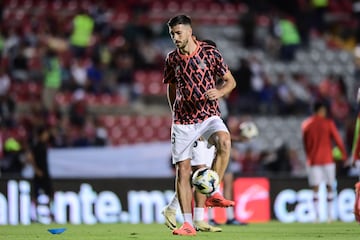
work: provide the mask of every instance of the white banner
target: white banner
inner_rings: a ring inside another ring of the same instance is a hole
[[[173,176],[173,174],[170,162],[171,150],[170,142],[163,143],[151,143],[131,145],[127,145],[116,147],[94,148],[51,149],[49,152],[49,166],[51,176],[55,178],[99,178],[134,177],[138,178],[161,177],[168,177]]]

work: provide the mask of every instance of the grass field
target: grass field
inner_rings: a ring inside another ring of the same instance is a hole
[[[245,240],[280,240],[284,239],[299,240],[322,240],[349,240],[360,239],[360,227],[358,223],[348,223],[340,222],[312,224],[297,223],[287,224],[276,222],[267,223],[256,223],[245,226],[223,226],[223,232],[217,233],[208,233],[200,232],[194,237],[173,236],[170,230],[161,224],[108,224],[86,225],[50,225],[34,224],[26,226],[0,226],[0,239],[3,240],[63,240],[118,240],[123,239],[138,240],[162,240],[174,238],[190,239],[213,240],[225,239],[226,240],[238,239]],[[63,227],[68,228],[64,233],[57,235],[50,234],[46,229],[53,228],[61,228]]]

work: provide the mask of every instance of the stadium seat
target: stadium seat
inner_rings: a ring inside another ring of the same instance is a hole
[[[170,138],[171,116],[142,116],[122,115],[116,116],[110,115],[105,116],[101,116],[100,120],[103,124],[107,130],[109,135],[109,139],[112,145],[127,144],[131,144],[144,142],[161,141],[168,141]]]
[[[161,71],[157,71],[151,70],[150,71],[146,70],[139,70],[135,72],[134,79],[135,84],[139,87],[140,91],[144,96],[155,95],[166,95],[166,88],[164,84],[162,82],[162,73]]]

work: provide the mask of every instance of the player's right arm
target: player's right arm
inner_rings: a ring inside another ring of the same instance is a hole
[[[169,106],[171,111],[173,111],[173,107],[176,97],[176,90],[175,77],[175,73],[173,68],[170,63],[170,54],[168,54],[167,58],[166,56],[163,81],[164,84],[167,84],[167,98]]]

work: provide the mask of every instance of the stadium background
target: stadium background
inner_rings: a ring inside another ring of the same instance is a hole
[[[306,189],[304,156],[301,144],[300,123],[309,113],[311,101],[318,97],[328,101],[332,116],[335,120],[349,151],[351,150],[357,107],[355,101],[356,89],[360,86],[358,67],[359,15],[360,9],[358,1],[337,0],[319,1],[300,0],[296,1],[224,1],[218,0],[188,1],[82,1],[4,0],[1,4],[0,48],[1,52],[0,90],[1,96],[1,137],[3,150],[1,165],[1,178],[2,208],[6,205],[8,180],[29,177],[26,166],[14,163],[14,155],[21,158],[22,151],[31,140],[34,128],[46,124],[55,135],[50,153],[66,154],[66,161],[61,157],[49,161],[71,164],[77,163],[78,176],[82,176],[81,169],[87,168],[86,176],[80,177],[58,175],[59,167],[50,166],[58,191],[66,190],[65,182],[73,186],[73,191],[79,191],[79,181],[90,179],[102,169],[103,152],[115,149],[129,149],[113,164],[119,167],[119,174],[110,177],[126,185],[134,181],[145,182],[157,173],[168,186],[154,185],[149,189],[144,185],[145,190],[171,190],[173,179],[169,160],[171,153],[167,151],[171,120],[166,99],[166,89],[161,82],[163,62],[167,53],[174,48],[167,31],[165,22],[171,17],[180,13],[190,14],[194,22],[194,33],[198,39],[211,39],[215,41],[238,81],[238,87],[227,100],[229,112],[228,125],[233,132],[237,123],[246,119],[252,119],[259,126],[260,136],[251,143],[236,147],[237,156],[236,160],[243,170],[238,172],[239,177],[265,177],[272,182],[280,177],[293,181],[301,181]],[[351,189],[356,173],[355,169],[347,169],[338,163],[338,178],[347,183],[340,189]],[[161,156],[154,150],[145,160],[135,156],[152,147],[155,142],[161,145]],[[133,163],[135,170],[144,174],[125,182],[121,180],[131,169]],[[147,176],[149,162],[164,166],[152,176]],[[93,154],[92,165],[80,155],[91,150],[98,154]],[[22,147],[13,149],[9,139],[17,142]],[[112,190],[113,186],[104,184],[104,190]],[[98,181],[107,181],[106,172]],[[79,38],[78,32],[83,36],[89,34],[88,39]],[[83,13],[88,11],[90,18],[84,17]],[[78,28],[73,27],[74,21],[78,23]]]

